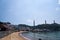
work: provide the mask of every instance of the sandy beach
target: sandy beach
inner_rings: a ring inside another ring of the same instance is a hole
[[[12,33],[7,36],[5,36],[5,37],[0,39],[1,40],[26,40],[26,39],[18,34],[21,32],[14,32]]]

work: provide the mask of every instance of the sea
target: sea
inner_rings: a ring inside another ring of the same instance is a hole
[[[60,40],[60,31],[56,31],[58,32],[34,32],[36,33],[32,32],[26,32],[22,33],[23,36],[30,39],[31,40],[40,40],[38,39],[47,40]]]

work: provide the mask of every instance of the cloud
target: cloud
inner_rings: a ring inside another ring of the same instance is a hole
[[[32,19],[28,19],[27,21],[28,23],[32,23],[33,20]]]
[[[58,4],[60,4],[60,0],[58,0]]]
[[[60,9],[57,7],[56,10],[57,11]]]
[[[56,11],[59,11],[60,9],[58,6],[56,9]]]

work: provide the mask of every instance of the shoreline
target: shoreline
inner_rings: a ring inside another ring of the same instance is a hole
[[[29,40],[29,39],[25,37],[21,34],[23,32],[15,32],[11,34],[9,34],[9,35],[2,38],[0,38],[0,40]]]
[[[19,35],[21,36],[27,40],[32,40],[26,37],[21,34]]]
[[[21,36],[27,40],[32,40],[22,35],[23,32],[28,32],[26,31],[20,31],[19,35]]]

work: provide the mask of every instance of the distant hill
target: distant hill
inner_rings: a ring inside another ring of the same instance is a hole
[[[42,24],[34,26],[31,26],[23,24],[19,24],[18,27],[18,28],[22,30],[22,29],[25,30],[37,31],[60,31],[60,24],[54,23],[50,24]]]
[[[14,29],[11,23],[9,22],[0,22],[0,31],[7,31],[14,30]]]
[[[25,31],[38,31],[43,32],[43,31],[47,32],[52,31],[60,31],[60,24],[56,23],[48,24],[40,24],[35,26],[25,25],[27,24],[22,24],[14,25],[8,22],[0,22],[0,31],[11,30],[15,30],[13,31],[17,30],[15,31],[22,31],[20,30]]]

